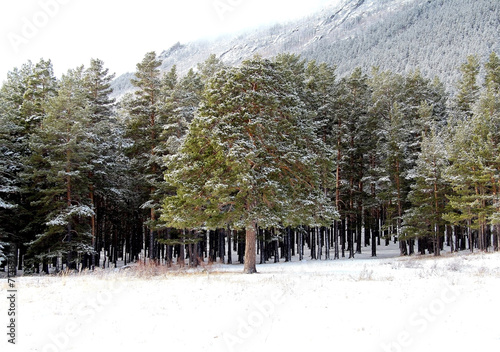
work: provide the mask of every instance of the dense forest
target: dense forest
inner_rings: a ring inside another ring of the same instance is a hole
[[[228,67],[214,55],[181,77],[175,67],[161,74],[161,59],[152,51],[138,64],[132,83],[135,89],[117,102],[110,98],[112,76],[101,60],[92,60],[88,67],[81,66],[56,79],[50,61],[29,62],[9,72],[0,90],[0,261],[10,252],[24,274],[89,269],[138,261],[170,266],[197,266],[202,262],[244,263],[244,272],[253,273],[257,262],[290,261],[292,257],[320,259],[352,258],[363,250],[377,256],[377,246],[398,241],[401,255],[438,254],[447,245],[451,251],[498,250],[500,217],[500,60],[494,52],[485,63],[471,54],[464,63],[456,63],[461,78],[453,96],[448,95],[439,79],[426,79],[418,70],[402,75],[374,67],[368,73],[359,68],[338,79],[335,66],[306,60],[294,54],[281,54],[269,60],[256,56],[235,67]]]

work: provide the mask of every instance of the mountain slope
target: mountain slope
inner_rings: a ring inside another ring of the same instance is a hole
[[[423,74],[429,77],[437,76],[452,89],[458,78],[458,67],[470,53],[485,57],[492,51],[500,52],[500,1],[484,0],[366,0],[338,0],[316,14],[300,20],[225,37],[210,41],[200,41],[184,44],[179,43],[161,53],[162,69],[167,70],[175,63],[181,75],[213,53],[230,65],[236,65],[245,59],[257,54],[267,58],[283,52],[300,54],[305,58],[336,65],[338,74],[342,76],[359,66],[367,70],[374,66],[402,73],[419,68]],[[131,88],[129,83],[130,73],[118,78],[114,84],[117,96]]]
[[[342,41],[324,41],[302,52],[303,56],[338,65],[339,73],[344,73],[357,66],[368,68],[375,65],[398,72],[407,72],[419,67],[424,75],[431,77],[437,75],[448,85],[454,85],[459,75],[458,66],[465,61],[468,54],[477,54],[484,59],[492,51],[500,52],[500,1],[482,0],[434,0],[432,1],[415,1],[387,16],[385,21],[379,21],[367,26],[364,31],[356,30],[356,35]],[[369,22],[368,16],[365,23]]]

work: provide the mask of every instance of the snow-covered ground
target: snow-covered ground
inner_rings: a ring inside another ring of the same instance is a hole
[[[168,273],[162,267],[154,275],[151,267],[135,267],[125,270],[99,270],[91,274],[50,277],[23,277],[17,279],[18,338],[16,347],[7,343],[8,305],[6,280],[1,280],[0,321],[3,330],[0,351],[138,351],[146,349],[196,351],[303,351],[307,350],[386,351],[496,351],[500,350],[500,331],[498,323],[500,316],[500,254],[446,254],[436,259],[431,256],[397,257],[397,248],[393,244],[389,248],[379,247],[379,258],[371,259],[368,252],[352,260],[311,261],[258,265],[259,275],[241,275],[242,265],[214,265]]]

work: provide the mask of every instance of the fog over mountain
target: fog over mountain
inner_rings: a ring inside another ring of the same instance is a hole
[[[400,73],[404,73],[418,68],[424,76],[431,77],[437,76],[452,90],[459,76],[459,66],[469,54],[477,54],[483,59],[492,51],[500,52],[500,1],[492,0],[344,0],[334,1],[318,13],[296,21],[278,24],[212,40],[202,40],[189,43],[178,43],[161,53],[162,69],[169,70],[175,63],[181,76],[213,53],[230,65],[237,65],[242,61],[257,54],[268,58],[284,52],[299,54],[305,58],[328,63],[337,67],[337,75],[342,76],[359,66],[368,71],[374,66]],[[132,88],[129,81],[133,74],[129,73],[117,78],[114,83],[115,95],[119,96]]]

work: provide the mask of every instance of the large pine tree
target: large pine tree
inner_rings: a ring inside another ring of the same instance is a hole
[[[55,95],[57,84],[53,72],[51,62],[43,59],[36,64],[29,62],[25,64],[19,69],[15,69],[10,72],[0,91],[0,114],[2,121],[1,135],[3,156],[2,161],[2,190],[0,191],[7,201],[8,209],[4,209],[0,214],[1,227],[9,243],[15,245],[20,251],[18,264],[22,267],[22,260],[26,251],[26,243],[34,239],[36,234],[40,231],[40,220],[35,216],[36,208],[32,206],[31,201],[36,195],[36,191],[32,186],[30,179],[29,163],[27,161],[33,153],[29,144],[30,138],[37,130],[46,114],[45,107],[47,101]]]
[[[89,195],[92,208],[94,212],[91,218],[92,247],[97,251],[97,237],[105,235],[97,230],[101,228],[98,224],[100,220],[97,216],[101,216],[106,212],[110,212],[110,209],[104,209],[106,204],[105,198],[109,198],[109,188],[119,188],[115,182],[117,169],[115,167],[120,160],[120,146],[119,139],[121,135],[118,131],[113,115],[113,111],[115,100],[109,97],[112,92],[111,83],[114,78],[114,74],[109,74],[109,69],[105,68],[103,60],[91,58],[90,65],[84,72],[84,86],[87,91],[90,117],[88,131],[92,144],[92,154],[96,157],[92,159],[92,167],[89,173]],[[95,267],[95,255],[91,256],[90,267]]]
[[[126,97],[122,103],[127,116],[126,135],[132,142],[127,154],[132,159],[133,171],[133,177],[136,182],[136,187],[140,194],[140,205],[141,209],[147,210],[149,214],[145,215],[145,221],[149,231],[148,241],[149,255],[150,259],[156,259],[155,249],[157,233],[158,213],[160,209],[159,200],[156,195],[158,190],[158,182],[163,182],[162,155],[157,148],[161,145],[161,137],[166,118],[163,108],[162,89],[160,69],[161,63],[158,59],[155,52],[149,52],[137,66],[135,77],[131,82],[136,89],[134,93]]]
[[[21,181],[19,174],[22,169],[22,160],[20,147],[16,142],[15,136],[21,131],[21,127],[17,125],[9,118],[8,109],[5,105],[5,102],[0,95],[0,195],[0,266],[7,259],[5,253],[7,242],[14,243],[17,236],[16,225],[19,226],[19,219],[17,211],[18,206]]]
[[[446,173],[454,193],[448,196],[452,210],[446,214],[445,218],[454,224],[465,226],[469,232],[469,244],[471,251],[475,246],[481,250],[486,250],[490,244],[489,229],[490,224],[497,225],[498,194],[500,162],[498,156],[500,136],[499,126],[500,116],[500,107],[498,90],[500,66],[496,54],[492,53],[485,66],[486,76],[484,86],[481,92],[477,84],[479,65],[477,58],[473,56],[469,56],[467,61],[461,67],[463,77],[459,83],[459,90],[455,99],[454,122],[451,141],[448,146],[451,164]],[[496,247],[498,247],[498,235],[497,240]]]
[[[459,67],[462,74],[458,87],[458,91],[455,102],[458,112],[462,114],[462,118],[471,118],[473,109],[478,97],[480,88],[477,81],[480,69],[480,65],[478,57],[474,55],[469,55],[466,62]]]
[[[92,253],[89,219],[93,214],[89,197],[89,173],[92,169],[93,149],[88,130],[91,115],[87,91],[84,86],[84,76],[83,67],[70,71],[62,77],[57,95],[49,100],[46,107],[46,116],[36,134],[32,135],[30,143],[32,151],[30,168],[32,173],[31,181],[37,192],[36,204],[39,213],[44,219],[43,231],[30,244],[29,250],[32,257],[41,262],[51,258],[63,258],[70,268],[75,268],[82,255]]]
[[[440,253],[440,239],[444,232],[444,227],[445,223],[442,218],[445,211],[447,200],[445,196],[449,190],[449,186],[445,179],[444,174],[448,164],[448,160],[444,141],[442,136],[436,128],[436,123],[432,121],[432,107],[424,103],[420,109],[422,118],[430,128],[424,132],[419,155],[415,166],[410,173],[410,178],[412,181],[411,190],[408,198],[411,203],[411,207],[405,211],[404,218],[403,229],[407,236],[411,238],[415,237],[423,240],[431,239],[433,244],[432,251],[437,257]],[[423,247],[421,253],[426,249]]]
[[[257,226],[264,228],[287,226],[301,223],[309,225],[332,222],[335,213],[321,190],[319,167],[323,161],[321,157],[325,147],[321,140],[316,138],[315,129],[312,119],[291,82],[283,78],[291,75],[272,61],[256,58],[245,62],[238,68],[221,71],[213,78],[205,89],[199,116],[194,119],[179,153],[170,159],[166,180],[177,189],[177,194],[165,199],[163,219],[172,226],[179,228],[244,228],[246,232],[245,261],[244,273],[256,273],[256,236]]]
[[[365,188],[365,176],[368,170],[370,159],[369,154],[374,148],[373,127],[371,122],[372,118],[369,112],[369,105],[371,93],[367,83],[368,77],[359,68],[354,70],[350,76],[345,78],[340,81],[338,90],[336,115],[340,128],[335,130],[339,141],[337,153],[341,155],[338,164],[342,171],[337,182],[342,199],[343,207],[343,216],[347,224],[347,235],[349,254],[350,258],[354,257],[354,236],[357,240],[356,252],[361,253],[361,231],[364,214],[365,199],[369,188]]]

